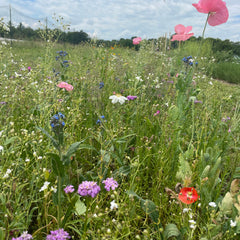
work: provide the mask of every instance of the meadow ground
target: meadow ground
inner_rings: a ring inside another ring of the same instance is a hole
[[[196,43],[185,43],[181,48],[166,50],[166,42],[160,40],[154,44],[143,40],[140,44],[140,49],[107,48],[90,43],[76,46],[55,44],[51,42],[22,42],[10,44],[0,43],[0,89],[1,93],[0,142],[0,239],[8,239],[17,238],[26,231],[35,239],[53,239],[48,236],[56,234],[55,230],[62,229],[58,234],[75,239],[237,239],[240,232],[240,196],[239,192],[240,166],[239,147],[240,127],[240,85],[227,83],[210,78],[207,73],[214,63],[210,45],[204,43],[200,52]]]

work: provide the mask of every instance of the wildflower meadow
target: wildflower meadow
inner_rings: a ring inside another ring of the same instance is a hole
[[[172,28],[176,33],[169,39],[163,37],[155,41],[149,41],[138,36],[133,39],[134,48],[123,48],[116,45],[111,48],[95,44],[94,40],[80,45],[60,44],[52,40],[50,31],[42,30],[43,42],[0,42],[0,110],[0,240],[45,240],[80,239],[84,240],[105,239],[147,239],[151,240],[184,239],[206,240],[217,239],[238,239],[240,232],[240,86],[215,79],[208,76],[209,66],[214,64],[211,46],[208,42],[192,43],[188,41],[194,34],[194,26],[185,26],[180,23]],[[226,3],[221,0],[201,0],[197,3],[193,3],[192,10],[206,15],[206,23],[203,22],[203,38],[208,25],[214,26],[225,23],[228,19],[228,11]],[[171,41],[177,41],[178,47],[171,50]]]

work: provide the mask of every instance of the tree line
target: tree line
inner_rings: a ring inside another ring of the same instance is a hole
[[[81,30],[81,31],[66,32],[58,29],[51,29],[47,28],[43,29],[37,29],[35,30],[30,27],[26,27],[21,23],[15,27],[10,22],[7,24],[7,28],[0,24],[0,37],[6,38],[26,40],[35,40],[33,41],[39,40],[39,41],[43,39],[43,37],[62,43],[78,44],[86,42],[90,42],[92,40],[89,35],[85,32]],[[240,56],[240,42],[232,42],[229,40],[223,40],[211,38],[208,38],[203,41],[212,41],[212,48],[213,52],[222,52],[220,51],[230,52],[234,55]],[[132,40],[135,36],[130,39],[126,39],[122,38],[119,40],[95,40],[96,45],[103,45],[107,47],[113,47],[117,45],[121,47],[125,47],[138,49],[138,46],[132,44]],[[178,42],[176,41],[171,42],[170,39],[167,39],[168,44],[166,45],[169,46],[169,44],[171,48],[178,48]],[[197,38],[193,36],[188,41],[202,41],[201,37]],[[160,40],[158,39],[149,39],[152,42]]]

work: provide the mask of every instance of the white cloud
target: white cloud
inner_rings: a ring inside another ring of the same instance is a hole
[[[31,26],[37,22],[33,19],[39,19],[43,22],[47,16],[49,24],[54,21],[50,18],[55,12],[57,16],[63,16],[65,24],[70,24],[71,30],[79,31],[82,30],[90,34],[97,33],[98,38],[105,39],[110,39],[129,38],[133,36],[139,36],[147,38],[156,38],[170,33],[174,33],[174,26],[178,24],[182,24],[186,26],[193,25],[193,31],[195,36],[201,36],[204,25],[207,15],[198,12],[191,4],[199,0],[106,0],[16,0],[1,0],[0,12],[2,16],[8,14],[8,9],[1,7],[2,6],[7,6],[10,2],[13,9],[12,16],[14,22],[21,21]],[[227,23],[215,27],[207,26],[205,36],[214,38],[229,39],[233,41],[240,41],[239,25],[240,23],[240,4],[239,0],[225,0],[229,11],[229,19]]]

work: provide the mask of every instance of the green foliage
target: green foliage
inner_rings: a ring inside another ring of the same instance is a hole
[[[44,239],[50,231],[62,227],[75,239],[83,238],[84,233],[92,239],[200,239],[205,237],[210,239],[220,233],[223,239],[234,239],[234,234],[239,234],[239,225],[230,227],[230,218],[234,221],[238,216],[237,193],[232,198],[232,204],[228,206],[231,181],[239,176],[239,105],[240,89],[238,85],[232,85],[217,81],[206,76],[208,61],[212,60],[213,51],[211,42],[204,42],[198,57],[199,67],[190,68],[183,64],[182,58],[189,55],[198,56],[198,42],[187,41],[178,49],[165,50],[169,43],[167,38],[141,42],[138,52],[131,48],[130,41],[121,40],[121,44],[126,44],[129,48],[121,48],[114,41],[114,48],[103,47],[99,42],[86,43],[85,45],[60,45],[53,39],[61,33],[42,32],[45,39],[52,38],[51,42],[24,42],[14,43],[11,48],[7,45],[1,45],[1,86],[0,91],[2,98],[0,124],[0,158],[1,162],[0,171],[0,233],[7,240],[27,230],[34,235],[34,239]],[[168,196],[164,190],[166,188],[173,189],[177,185],[195,186],[201,199],[189,206],[189,213],[183,212],[186,207],[177,200],[178,187]],[[79,197],[76,191],[81,181],[96,181],[101,188],[101,194],[94,198]],[[60,142],[58,136],[50,130],[49,121],[53,114],[60,111],[66,116],[66,124],[64,128],[64,141]],[[55,58],[59,50],[66,50],[69,66],[65,72]],[[137,99],[113,104],[109,98],[114,93],[120,93],[124,96],[137,95]],[[106,191],[102,181],[112,176],[120,185],[114,190]],[[73,86],[73,91],[67,91],[56,86],[62,79]],[[66,194],[63,190],[69,184],[74,186],[76,192]],[[213,209],[208,205],[210,201],[216,202],[217,207]],[[190,227],[189,219],[195,220],[195,228]],[[52,67],[61,72],[60,76],[55,76]],[[99,82],[104,82],[104,87],[99,88]],[[112,208],[113,199],[118,207]],[[27,66],[32,66],[29,72]],[[201,103],[194,102],[201,99]]]

